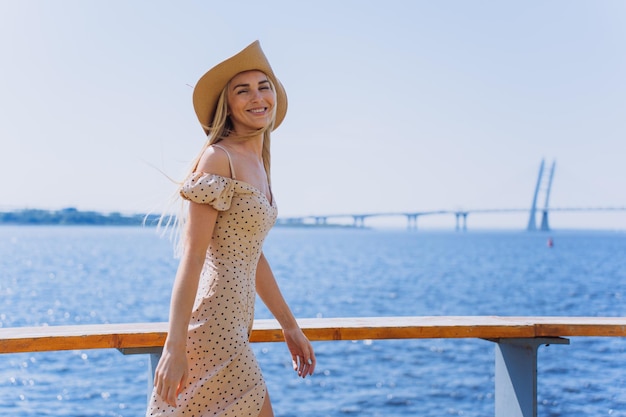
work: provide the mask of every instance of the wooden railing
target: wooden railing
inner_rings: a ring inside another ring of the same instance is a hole
[[[543,344],[569,344],[567,337],[582,336],[609,337],[626,337],[626,317],[507,317],[485,316],[437,316],[433,317],[392,317],[301,319],[297,321],[311,341],[383,339],[481,338],[495,342],[495,417],[534,417],[537,413],[537,347]],[[166,336],[167,323],[134,323],[90,325],[7,328],[0,329],[0,353],[34,352],[64,350],[116,348],[125,354],[150,354],[150,375],[152,376]],[[251,342],[275,342],[283,340],[281,329],[275,320],[255,320],[251,337]]]

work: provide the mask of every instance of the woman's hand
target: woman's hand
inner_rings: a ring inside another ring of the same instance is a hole
[[[188,376],[188,364],[185,349],[170,349],[164,348],[162,355],[155,371],[154,384],[156,388],[156,393],[168,404],[174,407],[178,406],[176,402],[178,395],[184,387]]]
[[[316,360],[312,345],[299,327],[296,328],[282,331],[288,348],[292,356],[292,361],[293,367],[300,377],[304,378],[308,375],[313,375],[316,364]]]

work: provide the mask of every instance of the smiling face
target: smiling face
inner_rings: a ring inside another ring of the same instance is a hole
[[[263,128],[269,125],[272,121],[276,97],[269,80],[265,74],[260,71],[254,70],[240,73],[231,79],[228,85],[227,98],[230,118],[233,126],[233,130],[238,134],[246,134]]]

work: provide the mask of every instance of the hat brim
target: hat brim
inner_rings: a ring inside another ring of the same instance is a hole
[[[259,40],[257,40],[238,53],[215,66],[205,73],[198,81],[193,92],[193,105],[198,119],[206,133],[208,133],[207,127],[211,125],[215,114],[218,100],[222,91],[234,76],[242,72],[253,70],[262,71],[270,80],[275,87],[276,99],[276,116],[273,130],[281,124],[285,117],[287,109],[287,96],[284,88],[275,75],[266,57],[261,48]]]

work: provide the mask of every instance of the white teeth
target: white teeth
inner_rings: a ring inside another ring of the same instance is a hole
[[[250,112],[255,113],[262,113],[266,110],[264,109],[251,109]]]

